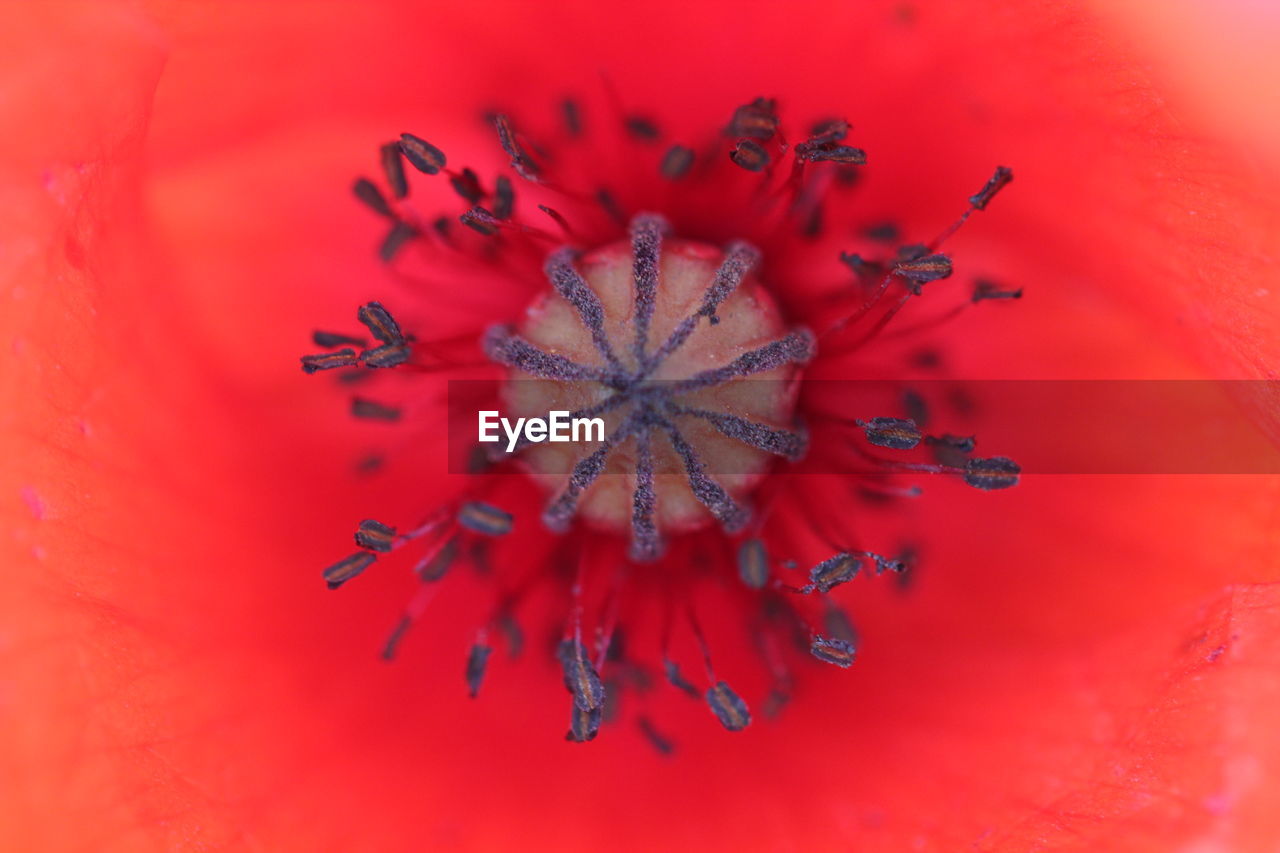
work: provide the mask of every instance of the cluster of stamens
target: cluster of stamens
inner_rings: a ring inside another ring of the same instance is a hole
[[[513,466],[549,485],[541,523],[571,545],[568,616],[556,652],[572,702],[568,739],[593,740],[619,686],[602,673],[623,655],[617,648],[618,591],[628,567],[619,568],[592,641],[584,629],[583,587],[600,563],[591,542],[626,531],[628,564],[669,560],[671,540],[683,536],[734,537],[732,572],[761,605],[758,645],[773,680],[765,710],[774,712],[789,696],[793,680],[775,635],[802,636],[812,658],[844,669],[854,661],[858,638],[847,616],[829,595],[861,572],[905,574],[913,563],[910,547],[891,557],[854,546],[847,535],[814,521],[814,534],[835,553],[811,563],[804,583],[786,576],[801,565],[773,555],[763,513],[753,513],[747,500],[770,466],[798,463],[810,449],[810,434],[795,416],[798,372],[817,356],[842,358],[872,340],[925,285],[952,276],[953,264],[939,246],[1011,180],[1011,172],[1001,166],[951,227],[931,242],[902,246],[890,257],[875,260],[844,252],[839,260],[855,278],[833,307],[805,317],[812,329],[787,325],[757,274],[763,253],[742,239],[724,245],[677,239],[663,215],[640,212],[629,218],[627,241],[594,249],[561,245],[548,253],[543,270],[552,288],[519,320],[488,326],[479,337],[484,355],[506,369],[503,402],[526,415],[548,414],[557,402],[574,401],[569,416],[608,418],[604,440],[557,454],[525,438],[488,461]],[[560,236],[519,219],[512,180],[499,175],[490,194],[472,169],[450,170],[444,152],[419,136],[406,133],[380,150],[389,197],[369,178],[356,181],[356,196],[391,226],[378,252],[390,263],[411,243],[431,239],[455,250],[462,246],[450,223],[457,221],[486,240],[542,246],[573,241],[568,216],[544,203],[536,207],[563,231]],[[772,100],[758,98],[738,108],[723,135],[708,146],[742,173],[764,176],[758,196],[767,211],[777,206],[809,236],[821,228],[822,188],[844,181],[867,160],[865,152],[844,143],[850,125],[842,120],[821,121],[804,141],[788,147]],[[412,545],[421,549],[412,571],[424,583],[393,630],[383,651],[388,660],[454,564],[468,562],[487,573],[492,551],[518,520],[489,497],[487,478],[481,478],[405,532],[376,520],[363,520],[355,533],[358,550],[324,570],[331,589],[347,583],[385,555]],[[924,434],[914,416],[857,418],[801,409],[805,416],[832,422],[846,437],[825,451],[855,457],[878,473],[945,473],[981,490],[1005,489],[1017,482],[1020,468],[1006,457],[974,458],[972,437]],[[669,603],[662,633],[662,672],[671,687],[703,701],[727,730],[742,730],[752,719],[746,701],[715,673],[706,639],[691,601],[678,609]],[[382,304],[361,305],[356,317],[375,339],[318,331],[313,340],[327,352],[302,357],[305,372],[365,368],[450,369],[449,359],[431,362],[453,339],[420,350]],[[628,223],[622,205],[607,189],[575,190],[559,184],[544,146],[529,146],[507,116],[496,116],[493,128],[516,176],[575,205],[588,201],[615,223]],[[492,651],[491,634],[502,635],[513,657],[524,644],[515,613],[525,590],[502,594],[468,654],[464,675],[472,697],[479,692]],[[425,175],[444,174],[469,208],[457,218],[422,219],[407,206],[406,163]],[[700,690],[686,677],[671,654],[672,612],[681,608],[702,656],[708,685]],[[661,155],[657,170],[662,179],[679,184],[712,164],[692,147],[674,143]],[[846,435],[853,430],[871,447],[905,452],[928,446],[933,462],[904,462],[881,458]],[[351,406],[357,417],[395,422],[400,409],[359,396]],[[971,302],[1016,299],[1022,294],[985,281],[976,284]],[[645,145],[662,138],[652,121],[629,116],[625,131]],[[673,746],[645,715],[638,728],[662,752]],[[583,116],[567,101],[563,120],[571,138],[582,135]],[[775,166],[789,153],[792,167],[772,189]],[[801,610],[815,600],[821,603],[821,629]],[[728,444],[742,470],[721,471]]]

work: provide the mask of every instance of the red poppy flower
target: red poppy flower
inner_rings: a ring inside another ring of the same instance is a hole
[[[586,748],[559,740],[569,714],[553,657],[493,655],[480,699],[465,696],[464,661],[493,604],[487,580],[456,572],[415,626],[393,667],[376,654],[418,581],[387,567],[329,594],[317,578],[361,517],[408,524],[456,493],[438,434],[345,417],[342,388],[296,369],[312,328],[349,329],[355,307],[378,299],[423,342],[468,310],[504,323],[548,285],[488,272],[480,279],[425,252],[418,268],[383,265],[374,252],[387,225],[349,197],[352,177],[376,169],[379,144],[411,130],[490,181],[509,160],[483,116],[507,110],[527,133],[521,152],[608,175],[623,206],[644,198],[683,232],[717,245],[751,226],[729,179],[703,184],[726,198],[657,197],[659,154],[635,140],[603,144],[611,90],[625,112],[654,120],[667,143],[715,130],[754,96],[777,97],[792,145],[821,117],[847,115],[870,162],[856,191],[834,204],[818,242],[758,231],[767,283],[804,281],[856,238],[847,228],[890,221],[913,242],[943,230],[999,162],[1015,167],[1018,181],[946,244],[958,271],[1027,290],[1019,305],[982,306],[927,332],[955,377],[981,378],[1276,378],[1278,310],[1266,260],[1277,233],[1274,127],[1241,107],[1232,67],[1265,68],[1266,49],[1223,57],[1245,25],[1273,48],[1275,20],[1242,4],[1189,47],[1192,7],[1150,13],[1143,3],[1022,7],[793,4],[783,9],[674,4],[605,11],[586,3],[429,8],[407,3],[203,5],[86,2],[9,8],[0,31],[6,136],[0,151],[0,277],[4,286],[4,563],[9,569],[0,637],[0,836],[12,849],[813,848],[1267,849],[1280,835],[1272,809],[1280,745],[1266,714],[1277,698],[1276,483],[1269,476],[1026,476],[1016,489],[987,495],[933,482],[908,519],[924,556],[910,589],[860,578],[844,597],[865,643],[849,671],[810,666],[783,717],[733,733],[674,692],[651,707],[679,757],[664,761],[635,729],[634,709]],[[704,618],[719,674],[757,699],[769,686],[748,639],[723,640],[743,612],[729,605]],[[579,148],[555,147],[554,106],[567,95],[583,98],[594,126]],[[860,531],[892,548],[904,514],[850,501]],[[427,212],[460,205],[445,180],[415,176],[411,198]],[[438,412],[438,381],[380,384]],[[1280,425],[1266,391],[1241,402],[1273,437]],[[782,510],[801,516],[830,494],[817,477]],[[662,634],[658,606],[630,617],[638,638]],[[374,476],[354,470],[374,449],[386,460]],[[538,189],[516,184],[522,218]],[[593,246],[625,234],[604,222]],[[798,313],[787,285],[780,317]]]

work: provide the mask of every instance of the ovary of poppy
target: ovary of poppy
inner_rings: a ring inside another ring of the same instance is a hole
[[[1171,478],[1160,482],[1041,478],[1017,498],[939,504],[929,538],[937,565],[906,599],[869,591],[858,612],[880,651],[817,685],[780,724],[733,737],[683,720],[679,762],[666,765],[633,740],[599,741],[585,754],[534,733],[563,724],[537,661],[490,674],[485,701],[467,702],[461,686],[465,615],[445,614],[398,667],[377,667],[372,654],[404,589],[367,586],[339,603],[313,583],[328,550],[316,531],[345,530],[356,512],[421,508],[423,475],[410,467],[375,484],[352,481],[346,452],[367,434],[340,421],[325,390],[300,383],[293,359],[307,329],[384,286],[368,249],[379,235],[344,196],[351,172],[383,135],[448,118],[450,134],[494,98],[550,99],[605,62],[627,96],[695,123],[761,90],[787,95],[800,107],[849,109],[894,178],[876,199],[921,227],[943,224],[890,201],[907,187],[929,212],[963,196],[995,158],[1016,163],[1026,193],[963,239],[973,261],[1032,285],[1044,301],[1015,317],[977,318],[957,357],[969,375],[1191,376],[1275,358],[1251,265],[1269,209],[1244,192],[1252,177],[1204,135],[1182,138],[1104,31],[1076,12],[975,10],[961,39],[925,6],[910,27],[887,11],[793,10],[782,19],[704,4],[676,16],[655,7],[608,21],[582,10],[512,6],[466,11],[380,5],[155,6],[155,25],[132,6],[87,3],[38,14],[25,8],[6,31],[9,91],[3,175],[5,321],[3,539],[5,566],[2,720],[0,835],[15,849],[544,847],[562,849],[922,847],[1259,848],[1278,831],[1265,810],[1278,764],[1263,712],[1274,705],[1276,598],[1268,586],[1217,588],[1275,579],[1274,483],[1258,478]],[[661,35],[671,47],[655,71],[646,44]],[[1191,195],[1207,220],[1174,216]],[[1006,547],[990,548],[991,519],[1002,522]],[[158,78],[151,142],[141,137]]]

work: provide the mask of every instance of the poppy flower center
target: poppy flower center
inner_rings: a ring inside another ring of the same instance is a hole
[[[735,242],[722,249],[706,243],[671,238],[666,221],[654,214],[638,214],[631,223],[631,238],[579,255],[567,249],[553,253],[544,267],[553,288],[533,303],[518,326],[491,327],[484,341],[489,357],[512,368],[502,391],[506,407],[518,417],[539,418],[556,411],[603,420],[602,440],[518,444],[520,464],[553,495],[542,517],[552,530],[565,531],[576,516],[599,529],[630,530],[632,557],[652,560],[662,552],[664,535],[689,531],[716,522],[730,532],[740,529],[750,517],[745,498],[778,456],[795,460],[805,452],[805,432],[793,421],[798,373],[814,352],[814,336],[805,328],[788,329],[773,298],[755,273],[761,254],[747,243]]]

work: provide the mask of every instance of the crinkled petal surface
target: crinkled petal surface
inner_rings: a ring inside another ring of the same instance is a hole
[[[976,502],[943,485],[923,506],[931,563],[909,596],[867,586],[854,607],[868,644],[850,672],[810,681],[784,719],[734,736],[708,725],[705,708],[675,709],[680,759],[664,762],[629,732],[568,746],[551,663],[494,666],[480,701],[466,700],[461,667],[479,605],[441,607],[390,667],[375,654],[411,578],[326,593],[316,576],[355,517],[413,517],[441,487],[430,451],[371,480],[352,477],[352,461],[378,437],[344,419],[329,385],[303,381],[295,361],[310,328],[347,324],[352,306],[369,297],[410,298],[371,258],[377,227],[349,200],[348,185],[382,139],[420,127],[447,149],[493,159],[475,117],[495,103],[534,109],[607,73],[628,101],[694,128],[759,92],[776,94],[801,115],[846,112],[875,158],[864,197],[924,234],[940,228],[996,161],[1017,166],[1016,188],[955,243],[956,258],[1034,290],[1017,312],[974,316],[949,344],[968,377],[1277,377],[1280,293],[1269,270],[1276,243],[1276,176],[1220,111],[1183,85],[1177,38],[1163,41],[1154,67],[1131,45],[1144,20],[1062,3],[822,4],[661,3],[607,10],[599,4],[243,3],[87,2],[9,5],[0,15],[0,344],[8,359],[0,379],[0,545],[6,578],[0,620],[0,837],[8,850],[270,849],[1117,849],[1256,850],[1275,845],[1280,739],[1268,716],[1280,692],[1274,665],[1280,646],[1277,483],[1268,477],[1027,477],[1018,490]],[[1276,400],[1243,400],[1263,428],[1278,433]]]

